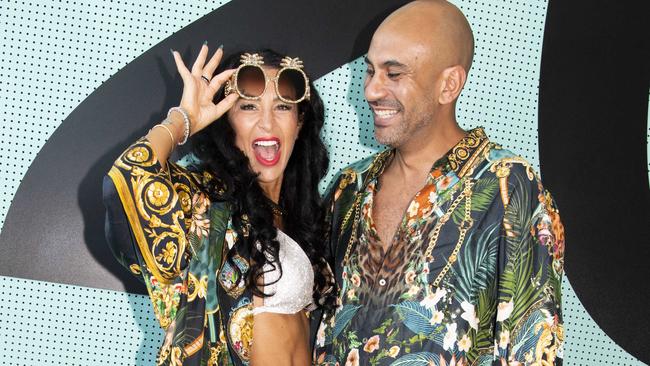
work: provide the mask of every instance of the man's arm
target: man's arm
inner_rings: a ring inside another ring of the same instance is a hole
[[[509,178],[509,186],[512,190],[503,219],[499,249],[500,253],[497,284],[497,309],[495,322],[493,362],[504,365],[513,362],[532,364],[562,365],[564,333],[561,308],[561,286],[563,271],[564,241],[564,229],[559,217],[559,213],[551,196],[542,186],[537,178],[530,179],[529,174],[518,174],[514,172]]]

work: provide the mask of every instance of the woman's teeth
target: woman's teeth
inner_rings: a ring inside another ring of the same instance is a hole
[[[276,141],[257,141],[253,144],[256,146],[270,147],[271,146],[277,146],[280,144]]]

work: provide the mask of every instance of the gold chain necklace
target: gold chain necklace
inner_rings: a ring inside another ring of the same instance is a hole
[[[438,221],[429,236],[429,244],[425,252],[424,258],[427,265],[435,259],[432,256],[432,252],[436,245],[442,228],[449,220],[454,211],[461,202],[465,199],[465,210],[463,220],[459,226],[459,237],[454,249],[448,259],[447,263],[435,280],[433,284],[436,288],[444,276],[449,270],[458,257],[458,254],[463,243],[467,232],[473,224],[473,220],[471,217],[471,205],[472,191],[475,181],[471,179],[467,179],[464,184],[464,189],[454,201],[444,214]],[[341,267],[345,267],[348,263],[352,248],[357,236],[358,224],[360,217],[360,202],[364,192],[357,192],[354,204],[351,210],[347,214],[345,219],[348,219],[352,212],[354,212],[354,218],[352,232],[346,248],[346,252]]]
[[[284,217],[286,213],[285,212],[278,204],[267,198],[267,202],[268,206],[272,211],[274,215],[282,217],[283,215]]]
[[[444,276],[449,270],[458,257],[458,254],[463,243],[467,232],[473,224],[473,220],[471,217],[471,208],[472,188],[476,182],[469,178],[465,183],[464,189],[453,202],[443,216],[441,216],[429,236],[429,244],[426,249],[424,258],[426,266],[433,261],[432,252],[437,243],[439,235],[444,224],[448,222],[452,214],[460,203],[465,199],[465,210],[463,219],[459,226],[459,236],[455,246],[444,267],[434,281],[432,286],[437,287]]]
[[[377,155],[371,164],[370,170],[362,185],[363,189],[355,193],[355,200],[353,205],[350,210],[349,209],[345,216],[341,228],[341,233],[342,233],[352,213],[354,212],[354,218],[352,230],[346,249],[346,252],[342,263],[342,267],[346,266],[348,262],[353,242],[356,241],[358,225],[361,210],[360,208],[360,204],[366,188],[369,182],[379,176],[382,172],[387,163],[388,159],[392,157],[394,153],[394,149],[390,150],[386,150]]]

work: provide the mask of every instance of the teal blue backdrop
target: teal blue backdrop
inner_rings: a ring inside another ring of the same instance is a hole
[[[181,29],[228,2],[190,2],[141,0],[137,1],[20,1],[0,0],[1,43],[0,86],[0,228],[24,176],[38,153],[64,119],[95,90],[138,56]],[[162,336],[146,296],[118,291],[0,275],[0,365],[152,365]],[[543,0],[486,2],[473,0],[454,0],[472,23],[476,39],[476,58],[467,86],[460,99],[458,117],[463,127],[484,126],[490,137],[526,158],[539,170],[538,131],[538,95],[540,66],[547,2]],[[326,104],[326,126],[323,136],[331,153],[331,168],[322,184],[323,190],[337,170],[380,149],[372,137],[372,119],[363,97],[364,62],[358,58],[329,71],[315,82]],[[565,277],[563,301],[567,340],[564,351],[565,365],[643,365],[614,342],[592,320]],[[50,223],[25,221],[23,229],[28,232],[31,226]],[[62,242],[62,256],[74,256]],[[108,270],[96,276],[113,276]],[[67,268],[68,273],[74,274],[76,268]],[[566,250],[572,250],[569,237]],[[53,180],[66,178],[53,176]]]

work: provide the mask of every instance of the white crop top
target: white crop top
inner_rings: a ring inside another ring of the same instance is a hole
[[[253,314],[267,312],[285,314],[294,314],[306,308],[313,303],[314,273],[309,259],[298,243],[278,228],[277,233],[277,240],[279,244],[279,261],[282,267],[282,277],[278,280],[280,268],[273,268],[268,262],[264,267],[264,280],[265,284],[264,293],[272,295],[263,298],[263,306],[253,308]]]

